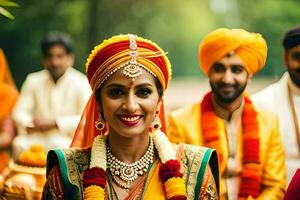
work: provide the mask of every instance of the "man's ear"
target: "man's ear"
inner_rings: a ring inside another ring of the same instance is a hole
[[[284,66],[287,68],[288,66],[288,54],[286,50],[285,49],[282,55],[282,58]]]
[[[247,79],[248,84],[251,83],[253,76],[254,76],[253,73],[248,73],[248,79],[247,77],[248,81]]]
[[[41,63],[44,68],[45,68],[46,57],[44,55],[41,60]]]
[[[73,53],[70,53],[69,55],[71,68],[74,64],[75,62],[75,57]]]

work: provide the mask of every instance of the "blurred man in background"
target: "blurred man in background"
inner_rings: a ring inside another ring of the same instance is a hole
[[[74,63],[73,47],[71,39],[66,33],[52,32],[46,36],[41,45],[43,56],[42,62],[44,69],[38,72],[32,73],[28,75],[21,89],[20,97],[13,111],[13,117],[18,128],[18,134],[13,143],[14,156],[17,158],[20,152],[25,150],[34,144],[41,144],[45,149],[60,148],[64,148],[69,147],[74,132],[76,128],[85,105],[90,95],[89,85],[84,75],[72,67]]]
[[[201,145],[216,149],[218,154],[221,178],[220,189],[220,199],[228,199],[230,200],[244,198],[245,199],[276,199],[280,200],[283,198],[285,186],[285,178],[284,155],[282,142],[278,129],[278,122],[275,115],[255,107],[247,96],[244,91],[252,76],[258,72],[265,64],[267,53],[267,46],[265,41],[261,35],[256,33],[250,33],[242,29],[228,29],[222,28],[209,33],[203,40],[199,48],[199,61],[202,69],[209,79],[212,91],[206,94],[201,102],[189,106],[170,113],[167,130],[168,136],[172,142],[179,143],[188,143],[196,145]]]
[[[271,85],[259,92],[253,95],[252,99],[256,105],[274,112],[278,115],[280,124],[280,129],[285,147],[286,156],[287,182],[289,183],[297,168],[300,168],[300,97],[300,25],[287,31],[284,36],[282,44],[284,48],[283,59],[285,66],[287,70],[279,81]]]

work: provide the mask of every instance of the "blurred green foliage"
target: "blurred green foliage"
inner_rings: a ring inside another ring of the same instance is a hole
[[[6,0],[0,0],[0,15],[2,15],[12,20],[13,18],[14,20],[14,16],[8,11],[7,7],[18,7],[20,6],[16,3],[12,1]]]
[[[269,55],[266,67],[258,75],[280,76],[284,70],[281,58],[282,50],[281,41],[283,32],[299,23],[300,12],[299,14],[300,1],[294,0],[253,0],[249,1],[243,0],[187,0],[183,1],[175,0],[83,0],[53,0],[49,1],[31,0],[17,0],[21,7],[14,10],[15,20],[9,20],[0,16],[0,47],[4,50],[18,86],[20,87],[28,73],[42,69],[41,60],[40,41],[48,31],[53,30],[65,31],[72,35],[75,42],[76,68],[84,72],[86,59],[91,49],[104,39],[116,34],[125,33],[133,33],[156,42],[167,52],[173,66],[173,77],[192,76],[203,76],[198,67],[197,54],[199,43],[205,34],[218,27],[243,28],[249,31],[262,33],[268,42],[269,50]]]

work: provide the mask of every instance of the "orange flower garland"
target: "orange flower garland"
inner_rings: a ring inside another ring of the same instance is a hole
[[[241,182],[238,197],[243,198],[250,196],[254,197],[254,198],[258,196],[260,192],[261,178],[261,174],[262,174],[259,155],[259,127],[257,119],[257,113],[250,99],[245,96],[244,98],[245,104],[242,115],[243,141],[243,162],[241,178]],[[223,161],[223,156],[222,152],[220,148],[220,133],[218,123],[219,120],[215,112],[212,102],[212,93],[210,92],[206,94],[201,104],[201,119],[202,133],[205,146],[216,149],[220,163]]]

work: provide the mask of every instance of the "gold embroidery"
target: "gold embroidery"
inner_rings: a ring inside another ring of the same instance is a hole
[[[72,184],[77,186],[80,191],[79,190],[79,195],[83,196],[83,188],[82,184],[83,174],[86,169],[88,169],[89,163],[90,153],[90,149],[65,149],[67,150],[63,150],[65,157],[65,161],[67,165],[68,178]]]
[[[178,146],[177,153],[178,159],[180,159],[183,172],[184,178],[186,182],[187,191],[188,199],[194,199],[195,197],[195,188],[196,186],[198,173],[202,162],[203,156],[207,148],[201,148],[191,145],[181,144]],[[181,152],[183,149],[183,153]]]

